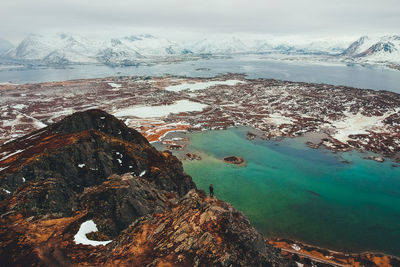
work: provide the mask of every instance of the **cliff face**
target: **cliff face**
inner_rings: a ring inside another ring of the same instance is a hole
[[[119,120],[100,110],[92,110],[74,114],[55,124],[11,142],[0,147],[0,262],[5,266],[20,266],[123,265],[137,266],[218,265],[222,266],[239,265],[255,266],[259,265],[286,266],[279,252],[266,243],[261,236],[250,224],[244,215],[222,201],[207,198],[203,192],[197,190],[190,176],[184,173],[181,162],[169,152],[158,152],[137,132],[127,127]],[[97,226],[98,232],[87,234],[90,240],[113,240],[107,245],[96,246],[77,244],[74,239],[82,224],[91,219]]]

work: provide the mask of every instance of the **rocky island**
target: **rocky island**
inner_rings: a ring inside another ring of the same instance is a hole
[[[244,166],[246,163],[244,159],[240,157],[234,156],[228,156],[223,158],[223,161],[227,163],[236,165],[240,166]]]

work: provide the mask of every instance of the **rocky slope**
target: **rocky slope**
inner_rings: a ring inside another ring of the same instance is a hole
[[[351,44],[348,48],[343,51],[342,55],[353,59],[357,61],[377,63],[382,62],[388,62],[396,64],[400,64],[400,36],[396,35],[390,35],[377,38],[367,36],[363,36]]]
[[[288,266],[288,261],[282,258],[278,250],[267,244],[242,213],[237,211],[230,205],[219,200],[207,198],[203,192],[197,190],[191,178],[183,172],[182,165],[170,152],[158,152],[137,132],[127,127],[119,120],[100,110],[91,110],[73,114],[55,124],[6,144],[0,147],[0,201],[0,261],[3,266],[66,266],[83,265],[96,266],[100,265],[113,266],[233,266]],[[93,221],[99,231],[80,235],[84,222]],[[93,246],[77,241],[83,239],[94,241],[112,241],[106,245]]]

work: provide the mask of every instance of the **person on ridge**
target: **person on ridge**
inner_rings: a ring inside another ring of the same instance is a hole
[[[214,197],[214,195],[213,184],[211,184],[209,188],[210,196],[210,197]]]

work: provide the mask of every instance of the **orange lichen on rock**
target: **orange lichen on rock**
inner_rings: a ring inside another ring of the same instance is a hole
[[[392,265],[390,263],[390,259],[389,257],[385,255],[380,257],[368,254],[367,253],[367,258],[371,259],[371,261],[375,263],[378,266],[386,266],[391,267]]]
[[[180,131],[186,131],[192,126],[184,124],[178,124],[180,125],[172,126],[167,126],[166,128],[160,126],[155,128],[151,129],[144,128],[141,132],[146,138],[149,142],[153,142],[160,141],[160,138],[169,132]]]
[[[360,254],[347,254],[333,251],[325,249],[318,248],[300,243],[288,240],[273,239],[268,241],[273,246],[282,250],[282,254],[286,257],[291,257],[295,254],[301,257],[305,257],[317,262],[319,262],[341,266],[348,266],[357,267],[366,266],[367,262],[369,266],[389,267],[396,266],[400,266],[400,261],[398,258],[391,256],[375,254],[366,253]],[[294,247],[301,248],[296,250],[295,251]]]

